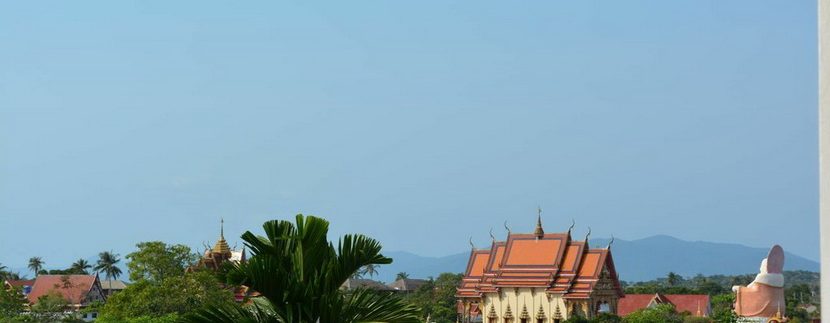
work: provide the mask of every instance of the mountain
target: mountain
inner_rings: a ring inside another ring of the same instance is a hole
[[[736,244],[681,240],[670,236],[659,235],[642,239],[629,241],[616,239],[612,247],[615,264],[621,280],[633,282],[650,280],[665,276],[669,272],[674,272],[686,277],[691,277],[697,274],[712,275],[718,274],[731,275],[757,273],[762,259],[766,256],[769,248],[757,248]],[[384,252],[385,255],[394,259],[393,264],[380,267],[377,279],[384,281],[393,281],[397,272],[406,272],[413,278],[435,277],[443,272],[464,272],[469,256],[468,252],[440,257],[424,257],[406,252]],[[820,263],[786,252],[785,270],[802,270],[818,272]],[[596,247],[605,247],[610,239],[592,239],[590,245]]]

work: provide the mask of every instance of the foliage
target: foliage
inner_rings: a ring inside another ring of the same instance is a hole
[[[34,321],[41,322],[53,322],[62,320],[66,316],[64,312],[69,304],[69,302],[60,294],[54,291],[38,298],[37,302],[31,307],[31,317]]]
[[[732,323],[736,322],[737,318],[732,308],[735,301],[735,295],[730,293],[725,294],[717,295],[712,297],[712,317],[716,322],[723,323]]]
[[[89,274],[88,269],[91,269],[92,267],[88,262],[87,260],[83,259],[79,259],[71,265],[69,269],[79,273],[82,274]]]
[[[455,299],[456,288],[460,283],[463,274],[447,273],[442,273],[435,279],[431,279],[412,293],[404,297],[408,302],[421,309],[421,317],[425,317],[430,316],[431,320],[440,323],[451,322],[455,322],[457,317],[456,308],[456,297]]]
[[[140,280],[128,286],[120,292],[109,297],[105,305],[100,309],[99,316],[103,321],[119,322],[137,318],[155,319],[173,314],[182,314],[190,312],[203,306],[220,306],[234,302],[231,291],[222,288],[220,282],[209,272],[200,271],[184,275],[170,276],[159,282],[146,280]]]
[[[619,323],[623,322],[622,318],[614,314],[608,313],[602,313],[588,321],[591,323]]]
[[[93,269],[96,271],[104,273],[107,280],[109,280],[110,287],[111,289],[112,279],[117,279],[122,273],[121,269],[116,265],[120,262],[119,255],[114,253],[110,251],[104,251],[99,253],[99,259]]]
[[[15,316],[22,312],[26,303],[25,297],[24,297],[19,288],[4,288],[4,286],[0,285],[0,318],[10,318]]]
[[[565,323],[590,323],[589,320],[581,316],[577,316],[575,315],[562,322]]]
[[[198,259],[198,255],[192,253],[190,248],[184,245],[178,244],[169,246],[163,242],[159,241],[153,241],[149,242],[142,242],[137,244],[138,251],[131,253],[125,257],[131,261],[127,264],[129,271],[129,276],[132,281],[148,280],[154,282],[160,282],[169,277],[179,276],[192,264]]]
[[[405,272],[400,272],[396,274],[396,280],[408,279],[409,278],[409,274]]]
[[[245,263],[237,265],[227,273],[228,282],[237,285],[245,285],[260,293],[261,297],[253,298],[252,304],[245,306],[235,305],[206,307],[185,317],[184,322],[325,322],[329,323],[362,322],[418,322],[418,309],[394,297],[388,297],[368,290],[356,290],[347,295],[339,287],[356,272],[368,265],[390,264],[392,260],[380,254],[381,245],[373,239],[360,235],[347,235],[341,238],[336,247],[327,240],[329,222],[317,217],[297,215],[295,224],[288,221],[268,221],[263,226],[266,236],[257,236],[249,231],[243,234],[242,238],[253,256]]]
[[[640,309],[628,315],[624,318],[623,322],[628,323],[683,323],[683,317],[675,311],[675,308],[669,304],[661,304],[650,308]]]
[[[28,268],[33,271],[36,275],[40,273],[45,263],[42,259],[41,257],[32,257],[31,259],[30,257],[28,264]]]

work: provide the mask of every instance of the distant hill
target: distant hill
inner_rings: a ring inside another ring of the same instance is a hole
[[[659,235],[642,239],[629,241],[616,239],[612,247],[615,264],[622,280],[633,282],[650,280],[662,277],[672,271],[688,278],[697,274],[710,275],[732,275],[757,273],[761,261],[768,252],[768,248],[755,248],[737,244],[719,243],[696,241],[686,241],[663,235]],[[407,252],[383,252],[394,259],[393,264],[380,267],[378,279],[385,281],[393,281],[397,272],[407,272],[411,278],[424,278],[437,275],[443,272],[464,272],[470,254],[466,252],[442,257],[423,257]],[[786,253],[785,270],[794,270],[819,271],[819,263],[790,253]],[[605,247],[609,239],[593,239],[589,243],[595,247]]]

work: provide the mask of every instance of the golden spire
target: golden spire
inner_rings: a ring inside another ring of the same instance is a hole
[[[220,221],[220,237],[219,239],[214,246],[212,250],[213,253],[217,253],[230,255],[231,253],[230,248],[224,237],[224,221],[222,218]]]
[[[544,231],[542,227],[541,216],[542,211],[541,207],[537,207],[537,222],[536,227],[534,233],[538,240],[544,237]]]

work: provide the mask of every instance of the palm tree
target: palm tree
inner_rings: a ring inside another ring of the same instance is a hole
[[[41,257],[33,257],[29,259],[28,268],[32,270],[35,274],[35,276],[38,276],[45,263],[42,259]]]
[[[396,280],[408,279],[409,275],[408,273],[404,272],[399,272],[396,276]]]
[[[365,275],[370,277],[370,278],[378,274],[378,266],[374,264],[368,264],[363,267],[361,271],[361,276]]]
[[[374,322],[419,322],[419,309],[398,298],[371,291],[359,289],[345,293],[340,288],[344,282],[356,272],[367,265],[389,264],[393,260],[380,254],[381,245],[375,240],[362,235],[344,235],[335,246],[327,237],[329,222],[318,217],[297,215],[295,222],[275,220],[264,223],[265,236],[258,236],[248,231],[241,236],[252,256],[244,263],[234,264],[225,276],[229,283],[248,286],[262,295],[247,305],[231,304],[207,307],[183,317],[185,322],[270,322],[293,323],[321,322],[332,323]]]
[[[114,253],[111,251],[104,251],[99,253],[99,259],[96,265],[93,269],[98,272],[103,272],[108,280],[110,291],[112,287],[112,280],[117,278],[123,273],[118,266],[117,268],[117,263],[120,262],[119,255]]]
[[[70,270],[73,272],[79,273],[88,274],[88,269],[92,268],[92,267],[88,262],[87,260],[83,259],[78,259],[76,262],[71,265]]]

